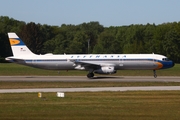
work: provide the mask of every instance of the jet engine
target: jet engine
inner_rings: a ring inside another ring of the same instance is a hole
[[[94,73],[101,74],[112,74],[116,73],[116,70],[114,70],[114,67],[109,67],[105,66],[107,67],[101,67],[100,69],[94,70]]]

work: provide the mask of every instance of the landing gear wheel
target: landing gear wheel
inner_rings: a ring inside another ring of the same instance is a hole
[[[88,79],[89,77],[90,79],[94,77],[94,73],[88,73],[87,75]]]
[[[153,70],[154,76],[154,78],[157,78],[156,70]]]

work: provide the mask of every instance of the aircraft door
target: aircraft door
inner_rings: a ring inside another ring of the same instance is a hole
[[[119,66],[122,66],[120,67],[124,66],[124,56],[120,56],[119,59]]]
[[[156,61],[157,63],[156,59],[156,55],[155,57],[154,52],[152,56],[153,60],[153,66],[156,66]]]

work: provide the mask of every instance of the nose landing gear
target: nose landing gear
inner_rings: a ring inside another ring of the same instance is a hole
[[[154,78],[157,78],[156,70],[153,70],[154,76]]]

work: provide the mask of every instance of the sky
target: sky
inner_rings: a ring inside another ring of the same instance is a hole
[[[114,26],[121,26],[135,24],[146,24],[148,23],[153,24],[153,23],[157,25],[169,22],[180,22],[180,0],[0,0],[0,16],[7,16],[14,19],[28,23],[31,22],[50,25],[60,26],[63,24],[71,24],[76,25],[93,21],[97,21],[105,27]]]

